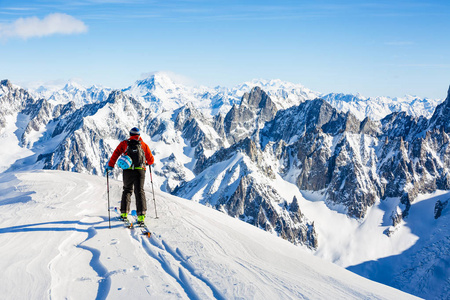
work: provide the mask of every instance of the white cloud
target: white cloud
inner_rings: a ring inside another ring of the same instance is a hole
[[[63,34],[67,35],[72,34],[77,34],[87,32],[88,28],[83,22],[69,15],[60,13],[54,13],[48,15],[42,19],[36,17],[20,18],[11,23],[4,24],[0,23],[0,38],[8,38],[17,37],[25,39],[36,37],[50,36],[56,34]]]

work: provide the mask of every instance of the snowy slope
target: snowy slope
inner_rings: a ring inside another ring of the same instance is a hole
[[[450,210],[447,204],[439,218],[435,220],[435,207],[436,201],[448,202],[450,195],[448,191],[438,191],[430,195],[421,195],[414,204],[407,219],[403,221],[406,225],[401,227],[395,235],[405,235],[404,231],[409,230],[408,234],[414,236],[417,241],[403,253],[365,262],[348,268],[350,270],[363,276],[397,288],[401,286],[402,290],[427,299],[450,299],[450,293]]]
[[[18,172],[0,174],[0,253],[1,257],[0,294],[8,299],[107,299],[216,299],[411,299],[415,297],[389,287],[370,281],[333,264],[323,261],[304,250],[261,230],[194,202],[184,200],[157,191],[156,198],[159,219],[149,218],[153,234],[150,240],[136,230],[125,229],[119,222],[112,220],[112,229],[108,229],[108,219],[105,178],[88,175],[57,171]],[[121,190],[121,182],[111,180],[110,189],[111,206],[117,206]],[[151,196],[149,187],[147,193],[149,205]],[[153,216],[153,205],[149,206],[149,213]]]

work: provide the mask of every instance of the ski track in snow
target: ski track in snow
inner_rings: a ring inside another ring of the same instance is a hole
[[[189,262],[189,258],[186,257],[179,248],[174,249],[160,236],[156,233],[152,232],[151,239],[141,233],[141,229],[138,227],[130,230],[132,236],[136,243],[140,244],[143,250],[147,253],[149,257],[156,261],[164,272],[178,284],[178,288],[188,299],[217,299],[222,300],[226,299],[217,287],[208,279],[197,272],[194,266]]]
[[[153,237],[150,242],[145,240],[145,238],[141,238],[142,244],[145,250],[149,255],[151,257],[156,260],[167,273],[169,275],[174,278],[190,299],[205,299],[205,297],[210,298],[207,292],[202,291],[202,286],[197,289],[194,287],[202,284],[203,283],[207,285],[213,293],[216,299],[225,299],[217,289],[206,279],[195,274],[195,270],[193,266],[189,264],[189,262],[178,254],[179,250],[174,251],[162,240],[157,240]]]
[[[195,268],[189,261],[189,259],[184,256],[179,248],[174,251],[168,244],[161,240],[163,247],[162,249],[171,255],[174,259],[180,263],[184,270],[188,271],[190,275],[196,278],[206,284],[211,290],[213,294],[216,299],[225,299],[221,292],[205,277],[203,277],[200,273],[196,272]],[[182,275],[186,275],[183,272]],[[182,269],[179,270],[183,271]],[[185,280],[182,281],[185,282]]]

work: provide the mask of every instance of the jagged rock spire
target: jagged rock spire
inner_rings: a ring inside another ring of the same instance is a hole
[[[12,87],[12,86],[11,82],[7,79],[3,80],[1,80],[0,83],[1,86]]]

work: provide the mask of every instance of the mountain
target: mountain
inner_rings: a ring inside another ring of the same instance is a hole
[[[191,87],[176,83],[164,72],[158,72],[145,79],[137,81],[132,85],[122,90],[124,93],[139,100],[156,113],[168,110],[174,110],[189,103],[191,103],[205,114],[214,115],[218,113],[227,111],[233,103],[238,102],[238,98],[227,95],[221,88],[213,89],[202,87]]]
[[[69,102],[74,102],[76,107],[80,107],[84,105],[84,104],[88,104],[105,101],[112,89],[94,85],[90,87],[86,87],[74,81],[70,81],[62,87],[58,86],[59,85],[49,87],[45,86],[40,86],[37,88],[31,89],[30,92],[35,98],[42,98],[46,99],[51,103],[55,105],[60,104],[65,104]]]
[[[119,142],[127,137],[129,128],[139,126],[145,141],[149,144],[156,159],[153,170],[156,187],[161,190],[209,206],[305,248],[323,258],[345,267],[361,265],[357,270],[363,275],[371,267],[363,262],[399,255],[398,260],[406,259],[401,254],[414,246],[417,239],[410,231],[410,221],[420,222],[419,218],[412,218],[420,207],[418,200],[423,195],[449,189],[448,132],[448,111],[450,96],[438,106],[430,118],[412,116],[404,112],[394,112],[379,120],[360,119],[350,111],[342,112],[323,99],[305,99],[315,93],[302,93],[299,85],[284,93],[279,91],[283,84],[279,81],[263,82],[271,93],[258,86],[249,89],[246,85],[234,90],[219,88],[211,89],[191,88],[170,82],[159,73],[146,80],[139,81],[132,88],[111,92],[106,100],[77,106],[74,102],[56,104],[46,99],[37,99],[26,90],[2,80],[0,96],[2,128],[0,139],[11,147],[2,149],[0,160],[1,171],[11,172],[34,169],[53,169],[101,175],[112,152]],[[446,226],[445,210],[441,201],[441,221],[429,224],[430,232]],[[433,287],[440,292],[445,281],[440,275],[429,276],[437,282]],[[397,287],[410,291],[407,281],[415,274],[409,273]],[[419,251],[429,252],[430,240],[419,244]],[[430,268],[412,263],[419,272]],[[113,178],[121,179],[121,172],[116,169]],[[445,253],[440,253],[442,261],[448,261]],[[373,249],[367,252],[366,243]],[[413,290],[419,295],[424,291]]]
[[[25,90],[17,86],[12,84],[9,80],[2,80],[0,83],[0,106],[1,110],[0,119],[0,128],[4,128],[7,124],[7,118],[11,115],[15,113],[23,107],[30,103],[34,102],[32,96]]]
[[[250,94],[243,96],[240,106],[235,105],[222,122],[232,130],[217,130],[216,135],[229,142],[230,146],[226,146],[208,157],[197,156],[194,169],[195,177],[171,190],[174,194],[206,204],[269,231],[275,232],[293,242],[305,245],[327,255],[332,250],[324,250],[335,245],[320,236],[325,233],[317,228],[330,228],[313,220],[300,203],[299,207],[302,212],[299,219],[303,221],[290,226],[295,218],[289,217],[290,205],[296,207],[293,196],[286,197],[282,190],[280,181],[284,180],[294,184],[301,190],[322,193],[324,203],[330,208],[361,220],[355,227],[364,227],[366,220],[374,218],[370,213],[375,207],[383,212],[381,218],[382,230],[376,234],[385,234],[394,240],[384,247],[393,250],[389,255],[407,249],[394,241],[409,220],[408,215],[416,206],[416,200],[420,193],[427,193],[442,189],[446,190],[448,138],[446,131],[439,131],[434,124],[442,122],[435,116],[445,114],[445,101],[430,120],[423,117],[415,118],[402,113],[394,113],[379,121],[366,120],[360,121],[350,113],[340,113],[324,100],[307,101],[291,108],[268,114],[264,122],[258,125],[262,111],[272,111],[259,109],[260,103],[273,103],[256,87]],[[192,137],[203,137],[194,144],[201,149],[204,139],[212,129],[214,122],[209,122],[209,129],[205,131],[205,126],[183,126],[183,137],[188,140]],[[351,265],[357,261],[349,259],[350,254],[342,253],[337,262]],[[250,102],[257,104],[246,115],[249,99],[259,98]],[[195,120],[207,125],[204,117],[197,116]],[[432,228],[438,229],[445,225],[431,224]],[[440,258],[445,262],[448,258],[443,252]],[[441,292],[443,282],[432,276],[439,283]],[[438,267],[441,261],[435,261],[432,267]],[[365,260],[373,254],[365,253]],[[423,295],[426,290],[415,291]],[[326,245],[321,247],[322,240]]]
[[[423,116],[427,118],[431,117],[437,105],[443,102],[443,99],[420,98],[415,96],[407,95],[403,97],[388,97],[384,96],[376,97],[365,97],[360,94],[356,94],[330,93],[326,94],[310,90],[302,85],[278,80],[266,80],[260,79],[246,82],[230,89],[229,93],[236,98],[241,98],[244,93],[248,92],[254,87],[259,87],[266,92],[277,105],[277,109],[282,110],[298,105],[307,100],[313,100],[317,98],[323,99],[329,103],[340,112],[350,112],[358,119],[362,121],[367,117],[373,120],[380,120],[391,113],[398,112],[405,112],[409,115],[415,117]]]
[[[394,98],[386,97],[365,97],[359,94],[355,95],[338,93],[329,93],[331,94],[321,95],[321,98],[325,100],[338,110],[344,112],[352,112],[360,121],[367,117],[373,120],[380,120],[391,113],[398,112],[404,112],[413,117],[418,117],[423,116],[427,118],[431,117],[436,106],[440,104],[443,101],[438,99],[420,98],[408,95],[404,97],[398,97]]]
[[[138,228],[131,230],[123,227],[122,223],[116,219],[117,213],[108,211],[105,179],[98,176],[57,171],[31,171],[0,174],[0,231],[1,279],[0,292],[8,298],[15,299],[65,298],[88,299],[150,298],[155,299],[297,299],[301,298],[316,299],[338,298],[353,299],[369,298],[376,299],[418,299],[413,296],[381,284],[370,281],[333,264],[315,257],[307,251],[256,228],[204,206],[157,191],[156,200],[159,218],[148,217],[152,233],[151,239],[141,234]],[[110,180],[110,207],[118,206],[122,187],[122,182]],[[147,197],[151,199],[151,190],[147,188]],[[112,218],[109,224],[109,212]]]
[[[342,112],[350,112],[360,120],[369,117],[373,120],[379,120],[394,112],[406,112],[409,116],[430,118],[436,106],[442,103],[442,99],[421,98],[414,96],[407,95],[403,97],[365,97],[359,94],[330,93],[326,94],[310,90],[302,85],[282,81],[278,79],[269,80],[257,79],[243,83],[231,88],[221,87],[210,88],[202,86],[198,87],[192,87],[173,81],[170,74],[163,72],[156,72],[146,78],[137,81],[121,91],[139,100],[141,100],[155,112],[170,109],[175,109],[192,102],[196,108],[208,115],[226,114],[233,104],[239,104],[242,96],[254,87],[259,87],[267,93],[275,104],[278,110],[283,110],[293,106],[296,106],[305,101],[320,98],[325,100],[338,110]],[[73,100],[78,108],[84,104],[94,103],[106,100],[112,89],[95,85],[90,87],[86,87],[74,81],[70,81],[63,85],[40,85],[36,88],[31,88],[27,91],[35,98],[44,98],[55,104],[65,104]]]
[[[322,95],[318,92],[316,92],[309,89],[300,84],[296,84],[288,82],[284,82],[278,79],[271,80],[257,79],[238,85],[231,89],[230,93],[236,97],[241,98],[243,94],[248,92],[255,87],[258,87],[266,92],[274,102],[278,110],[286,109],[290,107],[298,105],[307,100],[312,100],[320,97]]]
[[[279,173],[289,181],[296,184],[302,190],[312,190],[316,191],[326,189],[330,206],[338,204],[344,206],[350,216],[362,218],[368,207],[374,204],[376,196],[375,186],[371,179],[374,160],[370,159],[374,156],[373,151],[359,146],[360,143],[371,143],[370,138],[362,131],[360,122],[350,113],[345,114],[338,112],[323,100],[314,100],[283,111],[278,114],[273,121],[267,123],[261,131],[261,147],[283,148],[271,159],[283,163]]]

